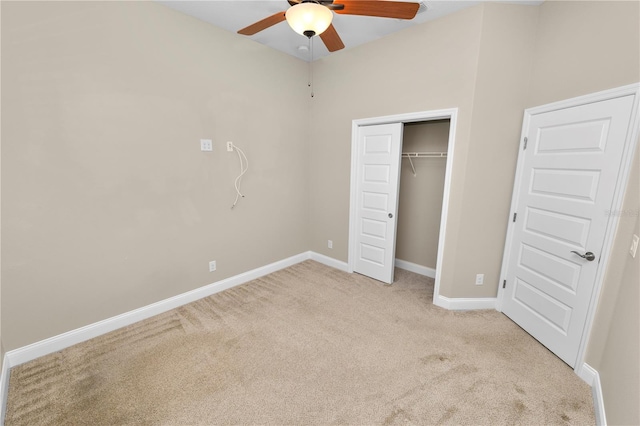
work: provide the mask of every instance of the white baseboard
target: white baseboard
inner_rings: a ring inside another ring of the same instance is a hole
[[[0,381],[0,425],[4,424],[4,420],[8,390],[10,369],[13,367],[107,333],[162,313],[186,304],[245,283],[309,259],[346,272],[350,272],[347,263],[332,258],[312,251],[308,251],[202,287],[104,320],[7,352],[4,357]],[[490,309],[495,307],[496,299],[455,299],[439,296],[436,305],[453,310]],[[413,265],[408,262],[400,261],[406,270]],[[425,272],[424,268],[419,270]]]
[[[6,353],[2,362],[2,368],[0,378],[0,425],[4,425],[6,410],[6,405],[8,393],[9,381],[10,365]]]
[[[434,305],[450,310],[473,310],[492,309],[496,309],[497,298],[450,298],[439,295],[434,300]]]
[[[590,366],[585,363],[581,366],[579,366],[574,369],[575,372],[584,382],[593,387],[597,376],[598,376],[598,372]]]
[[[71,346],[143,320],[186,304],[245,283],[301,262],[310,259],[334,268],[348,272],[348,264],[318,253],[308,251],[202,287],[92,324],[7,352],[4,357],[0,379],[0,425],[4,424],[10,369],[16,366],[35,359],[64,349]]]
[[[432,278],[435,278],[436,273],[435,269],[420,265],[414,263],[399,259],[395,259],[395,267],[402,269]]]
[[[330,257],[314,252],[308,252],[310,259],[318,262],[335,269],[341,270],[345,272],[349,272],[348,263],[340,261]]]
[[[576,368],[575,372],[581,379],[591,386],[592,390],[594,409],[596,420],[596,425],[601,426],[605,426],[607,425],[605,409],[604,403],[601,383],[598,371],[586,363],[584,363],[581,368]]]
[[[450,310],[469,310],[492,309],[496,309],[497,302],[497,298],[450,298],[443,296],[439,296],[434,300],[434,304],[443,308]],[[436,273],[435,269],[427,267],[399,259],[395,259],[395,266],[402,269],[422,275],[435,278]],[[348,272],[348,264],[314,252],[310,252],[310,258],[331,267]]]
[[[594,404],[594,408],[597,426],[606,426],[607,424],[605,409],[602,390],[599,374],[596,371],[596,378],[592,387],[592,392]]]
[[[76,344],[165,312],[175,308],[247,282],[311,258],[311,252],[305,252],[255,269],[199,288],[107,319],[52,337],[6,353],[5,357],[9,362],[10,368],[51,353],[56,352]]]
[[[318,253],[308,251],[208,285],[155,303],[99,322],[82,327],[6,353],[2,362],[2,369],[0,377],[0,425],[4,425],[10,373],[11,368],[34,359],[63,349],[120,328],[168,311],[175,308],[261,277],[309,259],[349,273],[348,264]],[[576,369],[576,373],[592,387],[597,425],[606,426],[606,419],[599,375],[597,371],[585,363],[581,369]],[[496,309],[496,298],[450,298],[443,296],[437,296],[434,301],[435,305],[451,310]],[[396,259],[396,266],[422,275],[430,276],[429,268]]]
[[[27,346],[10,351],[5,354],[5,360],[13,367],[51,353],[56,352],[76,344],[165,312],[175,308],[250,281],[309,259],[346,272],[349,266],[345,263],[314,252],[308,251],[208,285],[199,288],[95,323],[37,342]]]

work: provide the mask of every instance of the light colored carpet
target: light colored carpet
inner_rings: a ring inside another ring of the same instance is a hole
[[[109,425],[132,424],[155,425],[266,424],[346,424],[350,425],[441,424],[493,425],[500,424],[595,424],[591,390],[571,369],[507,318],[496,311],[452,312],[432,306],[433,280],[398,269],[394,285],[386,286],[357,274],[348,274],[307,260],[290,268],[11,369],[6,425]]]

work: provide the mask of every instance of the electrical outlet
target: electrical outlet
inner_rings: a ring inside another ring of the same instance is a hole
[[[229,141],[226,144],[227,151],[229,152],[233,151],[233,142]]]
[[[477,274],[476,276],[476,280],[475,285],[483,285],[484,279],[484,274]]]
[[[212,140],[208,139],[201,139],[200,141],[201,147],[201,151],[212,151]]]
[[[639,236],[634,234],[632,239],[632,243],[629,252],[632,257],[635,258],[637,251],[639,243],[640,238]]]
[[[210,261],[209,264],[209,272],[211,272],[215,271],[217,267],[216,265],[216,261]]]
[[[328,240],[328,248],[331,249],[333,248],[333,244],[332,240]]]

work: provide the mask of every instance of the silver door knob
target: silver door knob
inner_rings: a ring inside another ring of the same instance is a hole
[[[576,251],[571,251],[571,253],[573,253],[587,260],[588,261],[592,261],[595,259],[595,255],[591,252],[587,252],[583,255]]]
[[[391,213],[389,213],[388,216],[389,218],[393,218],[393,214]]]

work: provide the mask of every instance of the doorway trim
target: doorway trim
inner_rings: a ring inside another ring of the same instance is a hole
[[[526,109],[524,115],[520,141],[524,140],[531,116],[542,113],[628,96],[634,96],[634,103],[628,130],[624,143],[623,154],[611,208],[612,212],[620,211],[623,207],[624,197],[629,180],[640,129],[639,103],[640,93],[640,83],[633,84],[602,91]],[[584,327],[574,369],[575,373],[591,386],[596,379],[598,374],[585,362],[586,349],[589,342],[605,276],[607,271],[620,216],[615,214],[610,214],[607,225],[604,243],[601,253],[600,263],[596,274],[594,287],[592,291]],[[510,221],[506,237],[500,279],[501,283],[506,276],[514,226]],[[519,155],[517,161],[513,195],[510,210],[510,218],[516,208],[517,192],[523,174],[522,165],[525,156]],[[497,298],[496,309],[501,312],[505,291],[499,285]]]
[[[360,119],[352,120],[351,167],[349,230],[348,261],[348,271],[353,274],[356,257],[356,200],[358,157],[357,135],[360,126],[377,125],[383,124],[423,122],[439,120],[450,120],[444,188],[438,245],[433,302],[438,306],[442,306],[440,294],[440,281],[443,256],[446,238],[446,227],[447,223],[454,155],[455,138],[458,112],[457,108],[417,112]],[[396,160],[401,163],[401,155]]]

